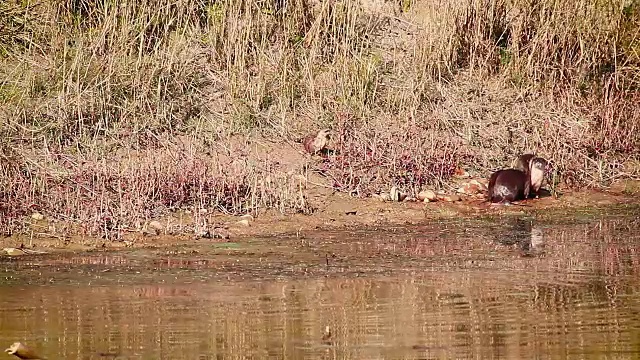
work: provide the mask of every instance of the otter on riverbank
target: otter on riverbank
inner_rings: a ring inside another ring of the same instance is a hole
[[[304,149],[309,153],[313,155],[324,150],[330,138],[330,129],[323,129],[319,131],[314,135],[310,135],[303,139],[303,143]]]
[[[539,197],[539,192],[545,175],[549,170],[549,162],[543,158],[535,156],[534,154],[523,154],[518,157],[514,163],[514,168],[530,175],[530,192],[529,197]]]
[[[489,200],[493,203],[508,203],[519,200],[524,200],[529,196],[530,188],[530,180],[528,176],[525,172],[515,169],[505,169],[494,172],[490,177],[488,186]]]
[[[538,157],[532,157],[527,159],[530,154],[524,154],[518,160],[518,166],[522,165],[525,171],[518,169],[505,169],[494,172],[489,179],[488,192],[489,190],[489,200],[494,203],[509,203],[514,201],[527,199],[531,195],[536,195],[542,184],[549,163],[545,159]]]
[[[536,197],[539,197],[539,191],[543,183],[545,174],[549,171],[549,162],[543,158],[539,157],[536,157],[531,160],[529,165],[530,194]]]

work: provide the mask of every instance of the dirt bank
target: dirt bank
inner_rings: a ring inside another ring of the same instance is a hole
[[[285,236],[303,236],[308,232],[345,230],[355,228],[374,229],[378,227],[421,224],[425,222],[456,218],[471,218],[519,214],[540,217],[556,216],[582,208],[595,208],[638,203],[636,198],[640,184],[637,180],[617,183],[604,191],[589,190],[560,192],[557,197],[549,196],[524,202],[521,206],[500,206],[490,205],[477,197],[468,197],[456,202],[439,201],[426,203],[416,201],[384,202],[374,198],[358,198],[319,187],[309,189],[309,199],[317,210],[311,214],[285,215],[273,210],[241,217],[215,213],[205,213],[195,214],[190,211],[175,213],[157,220],[118,231],[111,231],[105,235],[96,237],[69,235],[74,225],[34,218],[27,232],[0,239],[0,248],[21,248],[51,251],[81,251],[117,249],[127,247],[161,247],[198,242],[239,242],[252,237]]]

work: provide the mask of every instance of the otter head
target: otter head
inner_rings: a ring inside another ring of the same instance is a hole
[[[531,187],[536,193],[539,190],[543,182],[545,176],[548,172],[550,167],[548,161],[540,157],[532,158],[529,164],[529,172]]]
[[[329,128],[325,129],[319,130],[316,136],[316,138],[323,138],[327,140],[329,140],[330,139],[331,131]]]
[[[514,167],[519,170],[526,173],[529,171],[530,165],[532,159],[536,157],[534,156],[536,155],[529,153],[521,155],[516,159]]]
[[[313,148],[314,152],[318,152],[323,150],[326,146],[330,138],[331,130],[329,129],[323,129],[319,131],[318,132],[313,142]]]

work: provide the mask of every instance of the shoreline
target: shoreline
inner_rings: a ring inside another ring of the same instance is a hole
[[[247,239],[280,236],[295,236],[304,237],[305,233],[343,231],[356,228],[374,230],[381,227],[416,226],[432,221],[443,221],[457,218],[471,220],[478,217],[511,216],[518,215],[544,217],[542,210],[554,215],[565,210],[570,212],[583,208],[600,208],[614,206],[639,205],[633,194],[622,191],[619,186],[604,190],[585,190],[565,192],[557,198],[551,196],[524,201],[524,206],[495,206],[473,198],[455,202],[438,201],[429,203],[408,201],[400,202],[383,202],[373,198],[355,198],[343,193],[337,193],[323,196],[316,212],[312,214],[282,214],[273,210],[264,212],[256,216],[234,216],[217,213],[198,216],[205,219],[210,231],[214,228],[218,235],[198,236],[193,232],[194,216],[170,214],[160,221],[150,221],[140,230],[128,229],[120,230],[120,239],[108,239],[97,237],[40,232],[33,225],[28,232],[0,239],[1,256],[7,256],[6,249],[12,248],[51,252],[68,252],[106,250],[117,250],[127,248],[167,248],[184,244],[205,243],[241,242]],[[175,228],[180,222],[183,230],[191,230],[176,233],[167,229],[173,224]],[[153,231],[149,225],[167,224],[166,228]]]

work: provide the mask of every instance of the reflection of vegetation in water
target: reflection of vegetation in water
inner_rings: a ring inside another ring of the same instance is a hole
[[[112,254],[88,254],[78,257],[39,257],[23,262],[0,258],[18,286],[4,285],[0,295],[0,340],[9,343],[30,333],[41,342],[29,343],[47,354],[64,354],[68,358],[93,351],[119,350],[125,356],[192,358],[217,355],[292,358],[323,358],[328,350],[335,358],[355,359],[376,358],[383,350],[386,357],[411,358],[424,351],[435,357],[515,358],[539,352],[554,356],[576,353],[625,351],[640,346],[634,332],[640,325],[636,315],[640,308],[640,255],[637,251],[639,220],[634,216],[612,216],[630,209],[619,209],[592,215],[590,222],[576,221],[571,224],[557,224],[531,217],[508,216],[467,223],[453,220],[410,228],[308,234],[304,247],[293,237],[257,239],[245,250],[212,249],[208,244],[191,246],[176,251],[142,250]],[[526,256],[499,236],[517,233],[524,240],[540,229],[544,238],[544,253]],[[322,346],[321,339],[326,324],[332,329],[332,346]],[[323,264],[327,253],[335,254],[330,267]],[[30,275],[35,286],[24,285]]]

